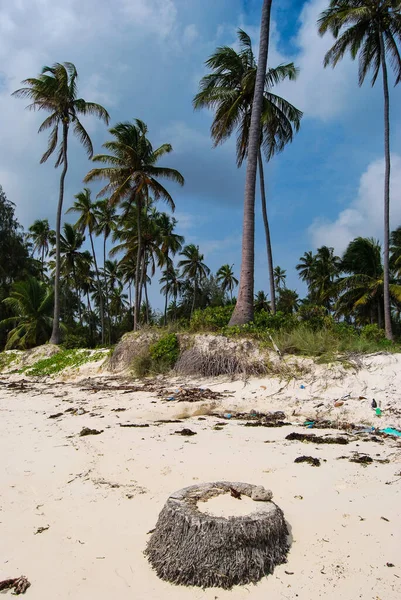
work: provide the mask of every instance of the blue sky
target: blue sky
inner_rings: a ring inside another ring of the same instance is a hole
[[[138,117],[147,122],[152,143],[171,142],[174,150],[167,163],[182,171],[187,183],[183,189],[170,187],[176,200],[178,228],[188,242],[199,244],[212,271],[224,263],[231,263],[239,274],[244,170],[235,167],[235,139],[213,150],[209,134],[211,115],[206,111],[194,114],[191,103],[204,69],[204,62],[218,45],[234,45],[238,26],[249,32],[257,45],[261,0],[115,0],[112,4],[103,0],[20,0],[3,6],[0,26],[0,108],[1,119],[0,182],[8,196],[17,206],[17,216],[26,228],[36,218],[48,218],[53,224],[56,210],[59,172],[50,164],[38,164],[46,144],[46,135],[36,133],[43,116],[24,111],[24,102],[10,97],[22,79],[36,75],[44,64],[68,60],[77,64],[81,97],[100,102],[110,111],[112,122]],[[335,70],[322,68],[323,55],[331,43],[330,37],[318,38],[315,21],[328,0],[284,0],[273,2],[272,31],[269,60],[271,66],[291,60],[301,69],[297,83],[286,83],[276,91],[305,112],[300,133],[282,155],[275,157],[267,167],[268,206],[275,263],[288,270],[287,284],[303,292],[294,267],[303,252],[323,244],[333,245],[339,254],[355,235],[382,236],[383,130],[381,80],[372,90],[368,82],[360,89],[357,85],[357,64],[345,59]],[[391,89],[392,117],[392,228],[401,224],[401,140],[400,89]],[[66,189],[65,209],[73,203],[73,196],[83,188],[82,179],[91,166],[77,142],[70,143],[70,167]],[[256,201],[256,289],[269,289],[259,196]],[[86,121],[97,152],[107,137],[107,129],[93,120]],[[160,305],[156,280],[152,285],[151,302]]]

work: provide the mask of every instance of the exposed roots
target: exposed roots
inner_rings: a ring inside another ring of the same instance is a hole
[[[282,510],[271,499],[271,492],[261,487],[235,482],[219,482],[189,487],[179,491],[170,496],[160,514],[156,527],[145,552],[159,577],[172,583],[190,586],[231,588],[233,585],[255,583],[267,574],[272,573],[276,565],[286,562],[286,555],[289,549],[287,528]],[[260,501],[257,511],[245,516],[228,518],[212,516],[199,510],[197,504],[220,494],[229,494],[233,495],[233,491]]]
[[[246,355],[239,355],[231,351],[223,350],[216,352],[204,351],[194,347],[184,351],[180,356],[174,368],[180,375],[212,377],[222,375],[234,376],[239,375],[246,377],[266,374],[267,370],[265,362],[261,359],[257,360]]]

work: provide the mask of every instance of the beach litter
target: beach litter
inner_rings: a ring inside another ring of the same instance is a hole
[[[345,445],[350,442],[345,438],[340,436],[336,437],[326,437],[318,436],[314,434],[307,434],[292,432],[286,436],[286,440],[316,443],[317,444],[336,444]]]
[[[379,433],[383,433],[388,435],[392,435],[397,437],[401,437],[401,431],[391,427],[388,427],[379,431],[381,432]]]

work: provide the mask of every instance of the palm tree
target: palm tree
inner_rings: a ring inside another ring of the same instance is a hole
[[[156,221],[158,229],[159,243],[163,259],[158,266],[167,265],[167,267],[171,262],[171,257],[176,255],[180,251],[185,240],[183,236],[174,233],[174,230],[177,223],[176,219],[171,217],[165,213],[159,213],[156,217]],[[167,305],[169,292],[168,289],[169,282],[167,278],[166,283],[164,315],[164,325],[167,325]]]
[[[77,96],[77,70],[72,63],[67,62],[62,64],[56,62],[52,67],[44,66],[39,77],[26,79],[22,83],[25,87],[15,91],[13,95],[32,100],[28,108],[35,110],[44,110],[51,113],[40,126],[39,133],[52,127],[49,139],[48,147],[41,159],[41,163],[46,162],[56,149],[58,143],[59,125],[62,129],[62,139],[59,147],[55,167],[63,165],[60,181],[59,197],[56,222],[56,266],[54,286],[54,312],[53,327],[50,342],[56,344],[60,344],[60,300],[59,296],[60,278],[60,233],[65,179],[68,167],[68,159],[67,154],[69,129],[73,126],[73,132],[85,148],[90,159],[93,155],[93,147],[89,136],[79,119],[79,115],[94,115],[109,124],[109,116],[106,110],[99,104],[88,102]]]
[[[91,193],[89,189],[85,187],[83,191],[75,195],[76,202],[66,211],[67,213],[73,212],[78,213],[79,217],[75,225],[76,230],[84,235],[87,229],[89,234],[97,282],[98,288],[101,325],[101,341],[104,345],[105,330],[104,332],[104,311],[103,294],[100,293],[101,288],[99,272],[93,238],[93,232],[97,231],[98,226],[96,208],[95,204],[91,201]]]
[[[199,246],[195,246],[194,244],[186,245],[180,255],[184,258],[178,262],[178,266],[182,271],[182,275],[193,281],[193,297],[191,311],[191,316],[192,316],[196,303],[196,296],[197,290],[202,279],[208,276],[210,272],[209,268],[203,261],[205,256],[199,252]]]
[[[12,312],[13,316],[5,319],[0,322],[0,326],[14,325],[14,327],[8,334],[5,350],[16,347],[24,349],[45,343],[52,328],[53,291],[43,282],[39,281],[32,276],[28,276],[24,281],[14,282],[10,296],[4,299],[3,302]]]
[[[238,53],[231,47],[218,48],[205,64],[214,72],[203,77],[200,83],[200,91],[194,98],[194,108],[206,107],[215,109],[215,117],[210,130],[216,146],[225,141],[237,128],[237,163],[240,167],[248,153],[252,108],[257,72],[257,64],[254,56],[250,37],[240,29],[238,33],[240,49]],[[268,71],[263,86],[263,94],[260,138],[257,158],[259,169],[263,218],[265,230],[273,313],[275,309],[275,300],[272,253],[266,203],[262,153],[262,149],[268,161],[273,155],[283,150],[286,144],[293,139],[293,129],[298,130],[302,113],[286,101],[271,92],[272,86],[286,79],[296,79],[297,69],[290,63]]]
[[[274,276],[275,286],[278,290],[285,289],[286,285],[286,270],[281,269],[281,267],[277,266],[274,269]]]
[[[350,274],[340,280],[337,285],[340,296],[337,303],[337,314],[347,316],[353,312],[359,322],[377,322],[378,326],[382,327],[383,321],[382,314],[384,287],[384,272],[381,257],[381,248],[379,242],[371,238],[358,237],[349,244],[343,256],[342,266],[343,272]],[[389,290],[391,299],[397,302],[401,302],[401,285],[390,282]]]
[[[60,245],[59,249],[60,253],[60,275],[61,273],[66,280],[72,275],[75,289],[79,318],[81,325],[82,323],[81,303],[80,294],[80,289],[77,274],[77,263],[81,260],[86,261],[85,253],[81,252],[80,250],[85,240],[84,235],[79,232],[69,223],[65,223],[63,227],[64,234],[60,234]]]
[[[264,291],[259,291],[255,294],[254,305],[254,309],[257,313],[263,310],[267,312],[271,311],[270,303],[267,296]]]
[[[285,287],[279,289],[279,296],[277,306],[278,310],[285,313],[289,314],[293,314],[298,310],[299,306],[299,298],[298,293],[294,290],[289,289]]]
[[[85,178],[85,183],[98,179],[105,179],[109,181],[98,195],[110,192],[110,201],[113,205],[126,199],[137,208],[137,237],[138,241],[136,267],[135,290],[134,327],[135,331],[139,324],[141,267],[142,263],[141,230],[141,218],[142,210],[152,192],[155,200],[164,199],[173,211],[175,207],[174,202],[168,191],[160,184],[159,179],[165,178],[184,185],[184,178],[177,170],[167,167],[161,167],[157,166],[158,161],[165,155],[172,151],[172,145],[164,144],[154,150],[147,137],[148,129],[143,121],[136,119],[133,125],[129,122],[119,123],[109,131],[114,138],[103,145],[111,154],[96,155],[92,160],[110,165],[92,169]]]
[[[221,286],[224,293],[229,292],[230,294],[230,298],[232,301],[232,297],[233,289],[239,284],[238,279],[234,276],[233,267],[234,265],[225,264],[220,267],[216,274],[217,281]]]
[[[168,296],[171,296],[175,305],[182,288],[182,284],[178,270],[174,268],[172,262],[169,262],[165,268],[162,272],[162,276],[159,281],[160,284],[163,284],[161,288],[161,293],[165,295],[165,304],[169,303],[168,302]],[[168,307],[167,310],[165,308],[164,323],[165,325],[168,311]]]
[[[318,21],[320,34],[324,35],[328,30],[332,33],[337,41],[326,54],[324,60],[324,66],[332,65],[334,68],[348,50],[353,60],[359,55],[359,85],[362,85],[368,73],[372,72],[371,85],[375,85],[380,69],[382,70],[384,104],[384,143],[385,165],[384,188],[384,313],[386,339],[393,339],[391,319],[390,294],[389,247],[390,226],[389,221],[390,187],[390,122],[387,62],[388,58],[395,75],[395,85],[401,81],[401,57],[397,44],[401,39],[401,0],[331,0],[329,7],[320,16]]]
[[[307,251],[299,260],[300,262],[296,265],[296,269],[299,273],[301,280],[306,282],[309,289],[311,284],[313,275],[313,271],[315,264],[315,258],[312,251]]]
[[[39,220],[38,218],[29,228],[29,237],[33,243],[33,251],[38,253],[41,258],[41,266],[42,280],[44,280],[44,260],[49,252],[49,245],[54,243],[55,237],[55,232],[50,229],[48,219]]]
[[[107,240],[116,225],[116,207],[109,202],[108,198],[97,201],[96,206],[97,231],[98,235],[103,234],[103,267],[105,296],[108,321],[108,327],[109,345],[111,342],[111,324],[109,312],[109,304],[107,278],[105,268],[107,257]]]
[[[329,312],[333,303],[331,301],[334,294],[335,296],[335,281],[341,270],[341,259],[335,255],[332,247],[323,246],[318,249],[314,258],[314,262],[311,277],[311,285],[310,290],[311,300],[318,304],[324,305]]]
[[[390,240],[391,245],[390,250],[391,254],[390,261],[390,268],[396,271],[400,276],[401,272],[401,225],[391,233]]]

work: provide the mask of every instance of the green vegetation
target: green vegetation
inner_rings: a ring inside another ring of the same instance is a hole
[[[166,373],[172,369],[179,358],[180,352],[179,342],[176,333],[168,333],[159,338],[159,340],[140,352],[134,359],[132,366],[134,374],[138,377],[143,377],[152,374]]]
[[[73,350],[62,350],[50,357],[39,360],[33,365],[22,369],[19,371],[31,376],[48,376],[55,375],[68,368],[77,368],[86,363],[91,362],[95,362],[107,356],[107,353],[103,351],[93,351],[82,349],[77,349]]]

